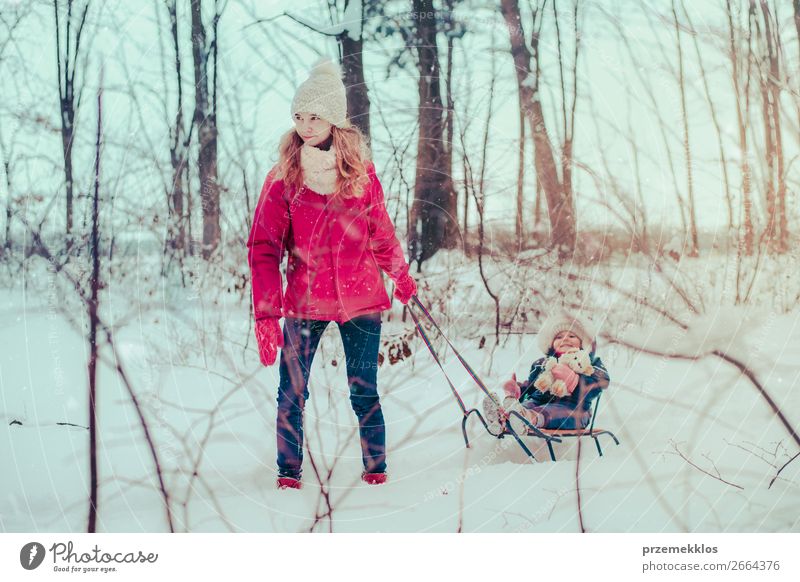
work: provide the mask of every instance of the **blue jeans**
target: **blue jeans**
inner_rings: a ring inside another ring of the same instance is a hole
[[[591,416],[590,412],[586,410],[582,411],[566,405],[557,403],[550,403],[542,405],[536,405],[532,400],[528,400],[522,403],[523,408],[537,413],[542,417],[543,421],[538,428],[555,429],[569,429],[571,430],[585,428],[589,423]]]
[[[277,463],[280,476],[300,478],[302,470],[303,448],[303,413],[306,401],[309,397],[308,380],[315,353],[321,337],[330,321],[286,318],[284,325],[284,346],[281,351],[280,378],[277,401]],[[381,320],[380,312],[357,317],[344,323],[338,323],[344,349],[351,404],[358,419],[363,462],[366,472],[382,472],[386,471],[385,452],[385,426],[377,390],[377,363],[380,340]]]

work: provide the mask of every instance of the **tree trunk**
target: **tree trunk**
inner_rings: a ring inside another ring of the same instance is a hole
[[[411,209],[408,236],[410,256],[420,264],[432,256],[441,248],[453,246],[457,239],[457,211],[451,185],[450,169],[447,165],[448,159],[444,144],[444,109],[442,103],[440,85],[440,68],[437,43],[437,30],[434,6],[432,0],[413,0],[414,13],[430,15],[435,17],[417,19],[416,42],[419,76],[418,86],[419,96],[419,129],[414,202]]]
[[[90,283],[90,298],[88,302],[89,328],[89,350],[88,373],[89,386],[88,409],[89,431],[90,493],[89,514],[87,532],[92,533],[96,532],[98,492],[97,439],[97,409],[96,405],[97,385],[97,363],[98,359],[97,332],[99,325],[99,317],[100,263],[99,208],[100,163],[102,128],[102,117],[103,69],[100,73],[100,86],[97,96],[97,123],[92,220],[90,248],[92,264]]]
[[[57,64],[57,71],[61,125],[61,135],[64,166],[66,196],[65,219],[65,231],[67,235],[71,234],[73,226],[73,207],[74,193],[72,151],[74,140],[74,124],[76,111],[80,102],[79,96],[76,103],[75,91],[75,77],[80,49],[81,36],[83,31],[89,6],[88,0],[80,17],[74,22],[72,12],[73,0],[66,0],[67,15],[63,27],[64,40],[63,53],[61,44],[62,27],[59,11],[59,0],[53,0],[55,21]],[[72,26],[76,26],[74,45],[72,39]]]
[[[347,96],[347,102],[348,116],[353,124],[357,126],[366,137],[370,138],[370,102],[367,85],[364,77],[363,54],[363,17],[357,34],[353,34],[355,23],[346,23],[351,32],[338,36],[342,57],[342,66]],[[363,0],[345,0],[345,11],[351,2],[361,3],[360,13],[363,14]]]
[[[534,204],[534,221],[535,229],[538,229],[541,224],[542,220],[542,188],[540,182],[537,177],[536,182],[536,192]]]
[[[689,126],[684,76],[683,56],[680,29],[674,0],[672,1],[672,9],[676,39],[678,66],[678,80],[681,108],[683,132],[683,147],[686,166],[687,180],[687,195],[689,216],[690,238],[691,245],[688,255],[692,257],[699,257],[699,242],[696,218],[696,211],[694,197],[694,190],[692,160],[689,136]]]
[[[217,247],[220,240],[219,191],[217,177],[217,134],[215,102],[209,92],[209,85],[207,73],[210,69],[209,58],[213,56],[213,77],[211,89],[215,98],[217,76],[216,61],[217,41],[216,32],[217,14],[211,27],[212,41],[211,51],[207,49],[206,29],[202,21],[202,0],[191,0],[192,26],[192,42],[195,83],[195,99],[194,122],[197,133],[199,148],[198,162],[200,183],[200,193],[203,221],[203,246],[202,255],[204,259],[208,259]]]
[[[722,173],[724,187],[728,214],[728,232],[732,233],[735,228],[733,196],[731,192],[727,161],[727,157],[724,145],[723,134],[716,107],[712,98],[712,94],[702,56],[698,35],[692,35],[692,39],[703,85],[704,92],[715,130],[720,158],[720,166]],[[694,29],[688,10],[686,9],[685,0],[681,0],[681,6],[685,17],[690,28]]]
[[[517,181],[516,204],[515,234],[520,245],[524,248],[526,247],[521,243],[524,235],[524,184],[525,162],[525,139],[526,135],[525,130],[525,117],[521,102],[520,105],[519,128],[519,147],[518,168]]]
[[[62,127],[61,132],[65,179],[66,197],[65,219],[66,223],[65,231],[68,236],[72,233],[73,221],[73,201],[74,197],[73,176],[72,151],[74,120],[74,109],[70,99],[68,98],[61,101],[61,115]],[[70,89],[68,94],[72,94]]]
[[[751,173],[749,159],[747,131],[747,113],[749,106],[750,65],[751,61],[750,50],[746,58],[745,76],[743,89],[740,78],[738,44],[736,38],[734,20],[731,4],[731,0],[726,0],[726,7],[729,29],[729,51],[732,68],[732,80],[734,87],[734,94],[736,101],[736,108],[742,180],[742,211],[740,228],[743,232],[740,236],[740,243],[743,254],[750,256],[754,251],[754,232],[752,218],[751,183]],[[748,48],[752,41],[751,36],[748,32]]]
[[[761,0],[761,7],[765,26],[764,35],[766,40],[769,69],[767,84],[768,90],[770,123],[773,139],[773,153],[775,162],[774,173],[774,196],[773,207],[770,214],[770,222],[772,226],[772,248],[777,252],[782,253],[788,250],[788,226],[785,201],[787,192],[785,174],[785,168],[782,144],[782,126],[780,114],[781,108],[780,100],[781,84],[779,53],[780,42],[778,37],[779,31],[775,25],[773,36],[772,17],[766,0]]]
[[[562,99],[561,108],[563,135],[563,143],[561,150],[562,189],[572,197],[574,194],[572,173],[573,165],[574,127],[578,89],[578,80],[577,71],[580,41],[580,35],[578,29],[578,0],[574,1],[572,17],[574,28],[575,47],[572,66],[572,88],[571,95],[568,95],[564,72],[564,58],[561,39],[561,27],[559,23],[558,2],[553,2],[554,23],[556,28],[558,61]]]
[[[762,51],[759,60],[760,71],[759,86],[761,98],[761,110],[764,133],[765,152],[767,165],[767,171],[765,177],[766,226],[761,238],[761,242],[772,249],[779,234],[777,226],[777,184],[779,179],[777,175],[777,160],[778,156],[777,133],[778,128],[775,124],[776,117],[773,110],[780,105],[773,101],[772,83],[770,76],[773,72],[773,49],[769,23],[769,14],[762,1],[762,15],[764,19],[764,32],[757,22],[756,31]],[[755,0],[751,0],[751,4],[755,10],[754,4]]]
[[[551,229],[551,244],[556,250],[560,260],[567,260],[573,256],[576,248],[576,220],[571,191],[567,191],[559,178],[555,157],[545,123],[538,85],[539,81],[539,58],[538,54],[539,32],[536,28],[536,13],[538,9],[534,12],[534,29],[532,33],[531,50],[527,48],[519,10],[518,0],[501,0],[501,11],[506,21],[510,39],[512,55],[517,75],[518,87],[521,102],[533,136],[536,174],[546,198]]]
[[[167,6],[170,19],[170,27],[173,45],[177,92],[177,109],[173,125],[170,130],[170,159],[172,171],[172,180],[169,194],[168,243],[170,248],[180,254],[185,251],[186,243],[186,217],[184,207],[184,178],[187,171],[188,138],[185,134],[183,115],[182,70],[179,46],[179,37],[177,11],[177,0],[171,0]]]
[[[794,20],[797,33],[798,47],[800,50],[800,0],[793,0],[794,14]]]
[[[468,220],[469,212],[469,199],[468,172],[469,170],[466,158],[466,154],[462,154],[462,167],[464,176],[463,201],[463,212],[462,235],[464,242],[464,251],[466,256],[471,256],[471,249],[468,234],[468,230],[469,224]]]
[[[12,169],[10,155],[4,157],[4,166],[5,180],[7,193],[6,198],[5,221],[5,227],[3,247],[4,250],[11,251],[11,219],[13,214],[12,209],[12,180],[11,175]]]
[[[448,172],[448,176],[451,176],[453,165],[453,145],[455,124],[454,119],[454,100],[452,88],[453,70],[454,36],[448,33],[452,30],[452,19],[447,19],[447,67],[445,87],[445,139],[444,143],[445,157],[444,166]],[[452,179],[448,179],[447,183],[450,189],[452,220],[450,235],[453,239],[445,246],[452,247],[456,246],[456,237],[458,233],[458,220],[457,216],[458,196]],[[453,0],[446,0],[445,4],[448,15],[453,13]]]

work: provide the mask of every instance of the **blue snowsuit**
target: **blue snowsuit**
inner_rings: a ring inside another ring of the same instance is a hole
[[[520,384],[521,393],[520,398],[523,407],[537,412],[545,418],[545,425],[541,428],[556,429],[570,429],[585,428],[589,423],[591,416],[591,403],[610,382],[609,374],[601,360],[591,351],[589,357],[595,372],[590,376],[578,374],[578,383],[572,394],[562,397],[555,396],[549,392],[542,392],[534,387],[534,382],[544,370],[544,366],[547,358],[555,355],[552,348],[547,357],[534,361],[528,379]]]

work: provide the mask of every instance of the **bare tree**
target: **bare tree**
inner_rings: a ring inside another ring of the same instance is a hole
[[[3,132],[3,127],[0,122],[0,158],[2,158],[2,164],[6,194],[4,234],[2,246],[2,250],[10,250],[12,247],[11,230],[11,226],[14,209],[14,191],[13,178],[17,157],[16,151],[16,146],[18,142],[17,137],[21,128],[18,125],[14,130],[7,144]]]
[[[576,244],[576,219],[571,188],[571,172],[560,178],[553,148],[545,121],[542,105],[540,87],[540,57],[539,44],[546,0],[538,0],[532,10],[532,30],[529,50],[523,28],[518,0],[501,0],[501,11],[505,19],[509,33],[512,56],[516,73],[520,100],[533,136],[536,173],[547,201],[551,230],[551,245],[556,248],[559,259],[566,260],[574,255]],[[565,129],[562,168],[571,167],[572,137],[570,121],[574,122],[575,100],[568,110],[566,102],[562,101]],[[561,62],[558,67],[563,79],[563,70]],[[575,78],[577,82],[577,73],[574,69]],[[565,88],[562,94],[566,95]]]
[[[410,212],[408,230],[408,241],[411,258],[421,264],[442,248],[453,246],[457,229],[457,217],[456,200],[451,183],[450,157],[445,146],[445,113],[441,97],[439,53],[437,42],[437,25],[438,13],[435,9],[432,0],[413,0],[413,10],[417,14],[426,16],[417,18],[414,41],[417,55],[419,106],[419,127],[414,200]]]
[[[657,88],[643,72],[649,69],[641,61],[637,53],[623,27],[619,18],[612,14],[608,14],[609,19],[617,32],[621,47],[625,48],[626,53],[631,60],[633,66],[626,70],[626,74],[631,71],[635,74],[646,96],[650,111],[656,118],[658,122],[659,135],[665,152],[664,158],[667,163],[671,179],[672,189],[675,195],[683,232],[688,235],[689,228],[687,217],[687,205],[682,195],[675,162],[673,158],[672,143],[680,138],[671,125],[670,121],[665,120],[662,114],[663,104],[657,92]],[[634,142],[631,147],[637,151],[636,156],[643,155],[644,151],[638,143]]]
[[[731,63],[731,73],[735,96],[739,147],[741,166],[742,193],[740,227],[741,232],[739,248],[741,252],[748,256],[752,255],[754,250],[754,231],[752,215],[751,171],[749,158],[748,139],[748,129],[750,102],[751,59],[752,36],[750,26],[752,22],[752,11],[748,19],[747,42],[748,52],[744,59],[745,66],[743,71],[741,65],[742,59],[739,49],[740,42],[734,22],[734,16],[730,0],[726,0],[726,11],[729,29],[729,52]]]
[[[73,175],[73,150],[76,112],[80,107],[83,83],[76,83],[76,73],[79,68],[78,60],[81,55],[81,41],[90,4],[89,0],[85,2],[82,10],[78,9],[77,14],[73,13],[74,0],[66,0],[66,17],[61,16],[63,2],[53,0],[56,34],[56,58],[61,124],[60,130],[63,154],[66,194],[66,234],[71,235],[73,223],[74,180]]]
[[[463,154],[463,159],[465,178],[465,193],[471,193],[474,200],[478,216],[478,263],[479,273],[484,287],[494,304],[495,308],[495,347],[500,343],[500,322],[501,312],[499,295],[491,288],[485,266],[485,199],[485,180],[490,133],[496,82],[495,60],[493,52],[492,59],[492,67],[488,98],[486,120],[483,126],[482,147],[480,158],[480,164],[476,183],[474,170],[467,149],[465,141],[465,128],[461,127],[460,138]]]
[[[515,234],[518,240],[522,240],[524,236],[524,188],[525,166],[526,143],[525,116],[522,103],[520,103],[519,126],[519,150],[517,180],[516,205],[515,222]],[[537,202],[538,200],[538,183],[537,185]],[[538,213],[538,206],[536,210]]]
[[[561,91],[560,112],[562,125],[561,166],[561,172],[564,192],[571,198],[573,194],[573,180],[572,176],[573,168],[574,131],[578,90],[578,68],[580,41],[580,34],[578,30],[578,8],[579,0],[575,0],[571,14],[571,18],[573,26],[574,49],[571,59],[570,81],[569,86],[565,78],[565,50],[563,46],[561,28],[559,20],[558,3],[553,1],[554,26],[556,31],[559,81]]]
[[[343,23],[346,29],[336,37],[340,48],[342,66],[347,94],[348,118],[369,138],[371,130],[370,117],[370,101],[368,93],[368,87],[365,79],[363,59],[364,43],[363,33],[364,23],[363,15],[364,7],[364,0],[345,0]]]
[[[87,303],[89,319],[89,350],[88,373],[89,386],[88,405],[89,428],[90,494],[88,525],[87,532],[92,533],[96,532],[98,493],[97,444],[97,410],[96,405],[97,389],[97,361],[98,357],[97,340],[100,280],[99,216],[100,162],[101,158],[103,73],[101,68],[99,88],[97,94],[97,127],[95,149],[94,184],[92,211],[92,220],[90,244],[91,267],[90,286],[90,295]]]
[[[787,194],[782,134],[780,94],[782,89],[781,84],[779,53],[780,42],[778,29],[766,0],[759,0],[763,21],[763,28],[756,24],[756,36],[761,46],[760,67],[760,86],[762,102],[762,113],[767,161],[767,175],[765,181],[767,224],[761,240],[778,252],[785,252],[788,247],[787,219],[785,202]],[[755,0],[750,0],[752,12]]]
[[[455,105],[453,81],[453,68],[455,41],[465,33],[466,29],[457,22],[454,16],[454,5],[456,0],[445,0],[444,12],[445,16],[443,30],[446,40],[446,71],[444,87],[445,122],[445,139],[443,145],[446,158],[443,165],[451,173],[453,166],[455,122]],[[458,205],[457,192],[451,178],[448,182],[453,218],[448,236],[455,236],[457,228],[457,218],[456,214]],[[454,246],[453,240],[446,246]],[[462,235],[466,237],[466,228]],[[466,225],[466,215],[464,219]]]
[[[168,231],[166,245],[181,256],[185,251],[187,242],[187,227],[190,222],[186,211],[189,179],[188,168],[189,145],[194,125],[190,125],[188,129],[185,127],[183,101],[183,70],[180,52],[179,20],[177,14],[177,0],[164,0],[169,18],[169,27],[174,55],[173,63],[176,82],[177,104],[174,120],[169,128],[170,140],[170,159],[172,174],[167,193],[168,207]]]
[[[728,225],[729,233],[733,233],[735,229],[733,202],[730,184],[727,156],[723,140],[723,134],[716,105],[713,98],[699,41],[700,32],[694,28],[691,18],[685,4],[685,0],[681,0],[681,7],[688,26],[695,51],[696,58],[704,93],[716,134],[720,160],[720,169],[722,173],[728,216]]]
[[[6,142],[2,117],[0,117],[0,156],[3,165],[4,183],[6,189],[5,200],[6,198],[4,233],[2,250],[11,250],[11,223],[14,202],[13,193],[13,175],[15,167],[17,138],[20,126],[15,127],[9,141]],[[13,46],[15,33],[26,16],[31,10],[31,6],[18,6],[13,10],[4,11],[0,16],[0,22],[3,26],[2,35],[3,40],[0,44],[0,66],[2,66],[5,59],[6,50]]]
[[[794,20],[797,33],[798,47],[800,49],[800,0],[793,0],[794,16]]]
[[[101,292],[104,287],[101,276],[99,256],[101,236],[99,213],[99,180],[100,172],[99,159],[95,158],[95,178],[90,255],[92,262],[88,291],[83,277],[86,273],[81,265],[71,265],[72,256],[68,255],[62,259],[55,256],[42,239],[40,227],[34,227],[22,217],[18,219],[27,230],[39,255],[46,261],[56,274],[62,277],[74,291],[90,321],[90,355],[87,363],[89,384],[89,408],[90,424],[96,415],[96,400],[97,388],[96,375],[97,363],[102,361],[102,352],[98,349],[101,336],[111,351],[111,357],[103,362],[115,370],[135,409],[153,463],[159,491],[163,500],[166,519],[170,532],[174,532],[173,517],[163,464],[141,402],[123,366],[123,359],[116,345],[112,330],[120,329],[122,318],[115,317],[113,325],[109,325],[100,315],[99,309]],[[90,513],[88,525],[89,532],[96,526],[98,477],[97,478],[96,452],[97,428],[86,427],[90,432]],[[64,311],[67,321],[77,333],[83,334],[84,327],[71,312]],[[102,143],[103,138],[102,129],[97,142]],[[139,304],[135,312],[141,313]],[[97,153],[102,149],[96,145]],[[71,423],[60,424],[76,426]]]
[[[676,10],[675,0],[672,0],[671,10],[672,10],[675,34],[678,66],[678,76],[677,80],[680,97],[682,126],[683,132],[683,150],[686,168],[688,206],[689,217],[690,241],[689,256],[696,258],[699,254],[699,245],[694,194],[693,166],[689,134],[689,123],[686,99],[686,85],[684,72],[683,53],[681,38],[681,31]]]
[[[202,11],[202,0],[191,0],[192,37],[192,50],[194,65],[195,93],[195,106],[193,119],[198,141],[198,164],[200,183],[200,192],[203,222],[203,258],[208,259],[220,243],[220,190],[217,175],[217,146],[218,130],[217,126],[218,44],[218,24],[226,3],[220,7],[219,0],[214,0],[214,14],[209,25],[203,24]],[[209,75],[211,76],[209,88]]]

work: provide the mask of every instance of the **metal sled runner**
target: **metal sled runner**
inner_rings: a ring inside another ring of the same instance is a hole
[[[529,429],[528,436],[537,436],[546,440],[550,454],[552,460],[556,461],[552,445],[552,441],[559,442],[564,438],[573,438],[590,437],[594,440],[599,456],[603,456],[603,451],[598,438],[602,435],[607,435],[614,441],[616,445],[620,444],[618,438],[609,430],[595,428],[594,425],[601,396],[599,393],[592,405],[591,418],[589,426],[581,429],[539,429],[530,425],[530,423],[515,411],[509,414],[523,419]],[[540,437],[539,433],[545,436]]]
[[[603,455],[598,436],[605,435],[610,436],[616,444],[620,444],[618,439],[611,431],[594,428],[595,419],[599,405],[600,395],[597,396],[592,406],[591,419],[589,426],[583,429],[541,429],[532,425],[529,421],[517,412],[513,411],[508,415],[518,417],[528,430],[523,434],[516,433],[507,421],[504,433],[497,435],[489,431],[488,424],[479,410],[475,408],[468,409],[459,394],[446,372],[416,313],[412,307],[416,306],[442,337],[465,369],[481,390],[489,397],[490,392],[468,363],[464,359],[427,310],[417,297],[413,296],[409,303],[409,310],[420,336],[445,377],[452,392],[462,412],[461,428],[466,447],[471,448],[467,432],[467,422],[472,414],[476,415],[488,433],[498,439],[511,435],[530,458],[535,461],[534,455],[523,441],[520,436],[532,436],[542,439],[546,442],[551,460],[556,462],[556,458],[552,443],[561,443],[563,438],[573,438],[590,437],[594,440],[599,456]]]

